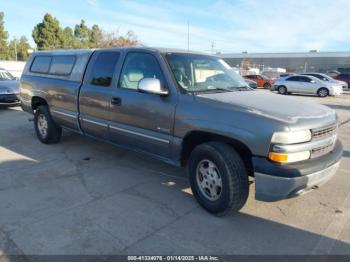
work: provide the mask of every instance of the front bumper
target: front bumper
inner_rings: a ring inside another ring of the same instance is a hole
[[[255,158],[253,159],[255,171],[255,197],[257,200],[268,201],[275,201],[300,195],[316,188],[326,182],[335,174],[340,162],[342,155],[342,145],[338,140],[333,151],[321,157],[289,165],[282,165],[274,163],[266,159],[260,158]]]
[[[19,97],[15,94],[0,94],[0,106],[16,106],[21,104]]]
[[[337,88],[335,89],[334,89],[330,91],[330,95],[334,96],[341,95],[343,93],[343,89],[341,88]]]

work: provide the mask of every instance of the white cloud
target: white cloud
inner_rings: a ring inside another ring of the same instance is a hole
[[[87,3],[92,6],[97,6],[98,2],[97,4],[97,0],[87,0]]]

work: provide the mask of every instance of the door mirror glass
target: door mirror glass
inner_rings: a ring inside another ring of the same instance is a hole
[[[162,88],[160,80],[156,78],[144,78],[138,82],[138,90],[141,92],[153,94],[157,94],[163,96],[168,95],[168,91]]]

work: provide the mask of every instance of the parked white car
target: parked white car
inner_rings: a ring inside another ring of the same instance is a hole
[[[8,71],[2,68],[0,68],[0,107],[6,106],[4,107],[16,106],[20,105],[19,92],[19,80],[15,77],[11,75]]]
[[[343,89],[347,89],[348,88],[348,84],[347,83],[343,81],[337,80],[325,74],[321,73],[314,73],[310,72],[312,73],[304,73],[300,75],[304,75],[311,76],[318,78],[320,80],[324,81],[341,85]]]
[[[280,78],[275,81],[273,85],[273,90],[277,90],[279,94],[299,93],[316,94],[321,97],[325,97],[329,95],[333,96],[342,94],[343,90],[342,89],[342,85],[335,83],[330,82],[322,81],[317,78],[312,76],[300,75],[294,75],[284,78]]]

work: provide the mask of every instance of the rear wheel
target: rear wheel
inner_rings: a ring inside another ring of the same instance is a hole
[[[243,207],[246,202],[249,192],[248,175],[244,163],[236,151],[230,146],[226,144],[218,142],[209,142],[197,146],[193,151],[190,156],[188,168],[191,187],[194,196],[201,206],[208,211],[217,215],[224,215],[230,212],[237,212]]]
[[[318,96],[321,97],[327,97],[329,94],[329,92],[327,88],[320,88],[317,92]]]
[[[47,106],[39,106],[36,110],[34,116],[34,125],[37,136],[39,140],[43,143],[47,144],[51,144],[59,142],[62,134],[62,128],[57,125],[53,120]]]
[[[288,94],[287,89],[285,86],[279,86],[277,90],[279,94],[284,94],[282,95]]]
[[[270,89],[271,88],[271,84],[269,83],[265,83],[263,87],[266,89]]]

